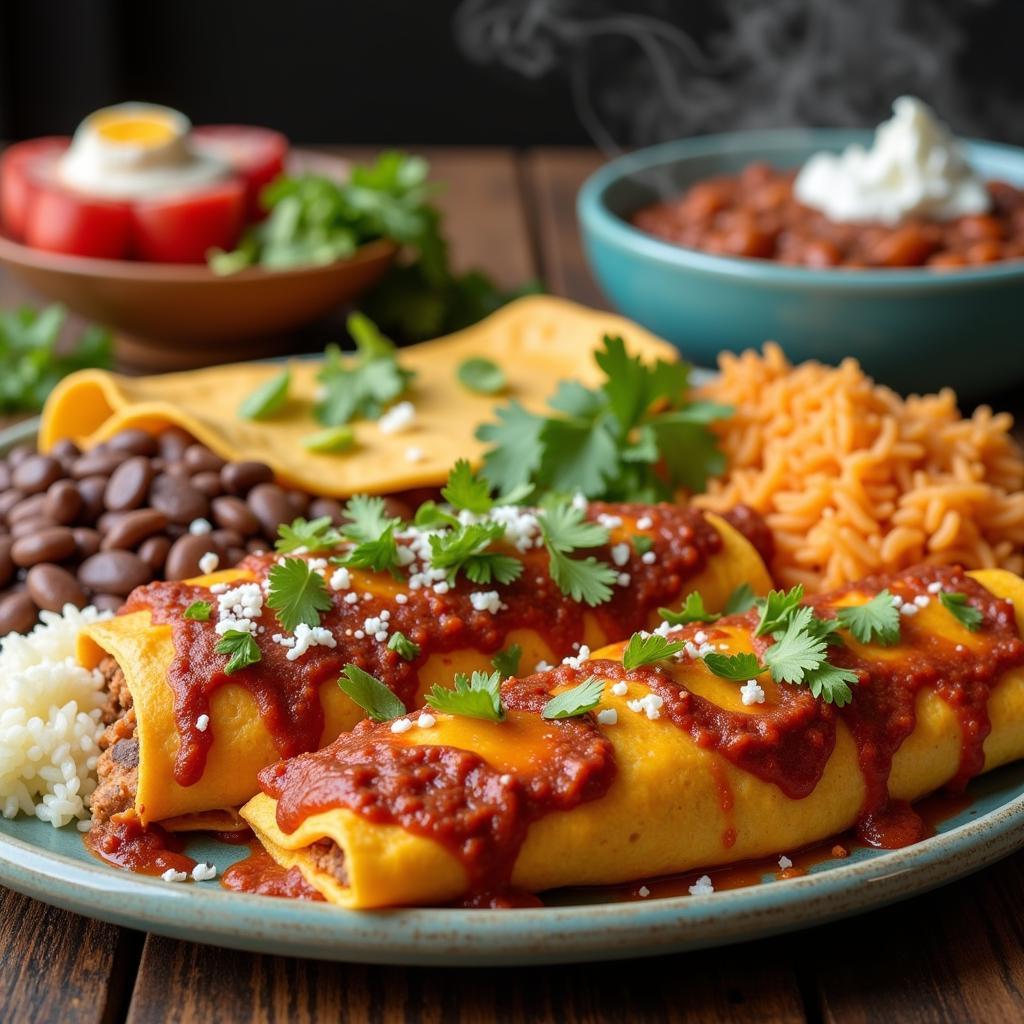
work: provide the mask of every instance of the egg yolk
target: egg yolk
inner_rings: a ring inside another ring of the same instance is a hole
[[[96,117],[94,125],[96,132],[106,141],[118,144],[126,144],[149,147],[162,145],[172,140],[178,133],[177,129],[170,119],[154,115],[128,115],[113,113]]]

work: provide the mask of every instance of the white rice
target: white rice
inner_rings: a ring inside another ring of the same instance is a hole
[[[100,717],[105,698],[101,673],[82,668],[75,659],[76,638],[81,626],[110,616],[90,608],[80,611],[69,603],[60,614],[42,611],[41,622],[29,635],[9,634],[0,641],[0,809],[5,818],[12,818],[22,811],[58,827],[90,818],[85,802],[96,786],[95,770],[99,754],[98,741],[104,729]]]

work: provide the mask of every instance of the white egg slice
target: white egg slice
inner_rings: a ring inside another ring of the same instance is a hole
[[[232,172],[229,165],[213,156],[196,152],[189,144],[191,124],[186,116],[168,107],[141,103],[125,103],[96,111],[81,123],[67,152],[60,162],[59,173],[64,184],[86,193],[111,199],[139,199],[191,190],[223,179]]]

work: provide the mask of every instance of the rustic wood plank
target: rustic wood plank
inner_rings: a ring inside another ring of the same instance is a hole
[[[838,1024],[866,1024],[877,1021],[905,1021],[914,1024],[969,1021],[981,1024],[1024,1019],[1024,854],[1019,854],[993,867],[949,887],[869,915],[816,930],[801,938],[802,947],[813,965],[825,1020]]]
[[[605,310],[610,307],[590,272],[581,244],[575,209],[576,195],[584,179],[605,161],[594,149],[543,149],[529,153],[526,159],[526,181],[536,212],[535,229],[538,237],[543,277],[550,292]]]
[[[721,952],[621,963],[539,968],[463,971],[342,965],[205,948],[150,936],[147,941],[127,1024],[153,1024],[166,1018],[168,992],[176,993],[176,1019],[184,1023],[256,1021],[262,1024],[310,1024],[322,1020],[343,1020],[350,1024],[366,1022],[428,1022],[522,1024],[591,1024],[598,1021],[649,1021],[742,1024],[767,1021],[797,1024],[806,1020],[792,974],[778,969],[767,943]]]
[[[32,900],[5,889],[0,889],[0,1020],[23,1023],[59,1021],[65,1024],[84,1024],[121,1019],[137,966],[142,937],[136,933],[81,917]]]

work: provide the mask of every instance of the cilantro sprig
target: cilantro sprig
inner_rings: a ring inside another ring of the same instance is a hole
[[[952,592],[942,591],[939,595],[941,604],[969,631],[974,632],[980,628],[984,617],[982,612],[967,602],[968,598],[966,594],[959,592]]]
[[[215,647],[215,652],[219,654],[225,654],[230,656],[224,670],[226,674],[230,675],[261,660],[261,652],[252,634],[246,631],[238,630],[228,630],[221,637]]]
[[[324,516],[311,520],[300,518],[294,519],[291,524],[281,524],[278,528],[278,538],[275,544],[275,549],[278,553],[285,554],[301,550],[311,554],[332,550],[342,543],[343,537],[332,525],[331,516]]]
[[[747,583],[742,583],[731,593],[721,613],[714,613],[707,610],[702,595],[697,591],[690,592],[684,601],[682,608],[678,611],[666,608],[659,608],[658,612],[664,621],[675,627],[697,622],[712,623],[727,615],[743,613],[755,605],[756,600],[752,587]]]
[[[671,641],[659,634],[638,632],[632,635],[624,651],[622,658],[622,664],[628,671],[649,664],[653,664],[671,657],[684,649],[685,643],[681,641]]]
[[[184,611],[184,618],[187,620],[203,622],[209,621],[212,613],[212,604],[206,601],[198,600],[190,604]]]
[[[391,634],[387,645],[388,649],[397,653],[406,661],[411,661],[416,659],[420,655],[421,651],[420,645],[408,638],[405,634],[400,631],[396,631]]]
[[[522,652],[521,645],[513,643],[506,649],[499,651],[491,660],[492,665],[501,675],[503,679],[518,676]]]
[[[560,720],[579,716],[597,707],[602,699],[605,683],[594,675],[576,686],[553,697],[542,709],[542,717],[547,720]]]
[[[836,619],[845,628],[860,642],[865,644],[876,642],[884,646],[890,646],[898,643],[900,636],[900,614],[898,609],[893,603],[893,596],[888,589],[884,589],[865,604],[839,607],[836,611]]]
[[[503,525],[496,523],[461,525],[450,531],[430,536],[431,563],[434,568],[447,570],[450,584],[461,570],[473,583],[486,584],[495,581],[502,584],[508,584],[519,578],[523,570],[523,564],[518,558],[506,553],[490,550],[491,545],[503,538],[505,531]]]
[[[435,683],[426,697],[426,703],[435,710],[450,714],[498,722],[505,719],[505,710],[500,696],[501,673],[497,671],[489,673],[474,671],[470,677],[460,672],[454,676],[454,689],[447,689]]]
[[[490,446],[484,457],[484,475],[496,488],[507,491],[527,483],[547,491],[583,494],[590,499],[649,501],[670,499],[679,488],[702,492],[708,477],[722,473],[726,462],[708,425],[731,414],[729,407],[689,400],[689,368],[686,363],[658,361],[652,365],[628,353],[621,337],[605,336],[594,358],[606,377],[600,388],[590,390],[576,381],[563,382],[549,402],[549,415],[532,414],[513,400],[496,411],[497,422],[479,426],[476,436]]]
[[[608,530],[601,525],[585,520],[583,510],[568,502],[550,503],[538,517],[545,546],[549,556],[549,573],[562,592],[578,602],[582,601],[592,607],[610,600],[617,573],[607,564],[590,555],[583,559],[568,557],[576,550],[596,547],[608,543]]]
[[[715,675],[728,680],[738,682],[745,682],[751,679],[755,679],[765,671],[765,667],[759,662],[755,654],[748,652],[744,652],[728,655],[717,652],[709,652],[703,656],[703,660],[708,669]]]
[[[275,611],[278,621],[286,631],[293,632],[301,622],[311,627],[320,625],[320,612],[331,608],[331,601],[322,575],[313,569],[305,560],[298,558],[285,558],[283,563],[271,566],[269,573],[269,591],[266,604]]]
[[[337,682],[340,689],[374,721],[384,721],[400,717],[406,714],[406,707],[396,695],[382,682],[352,663],[348,663],[344,667]]]

